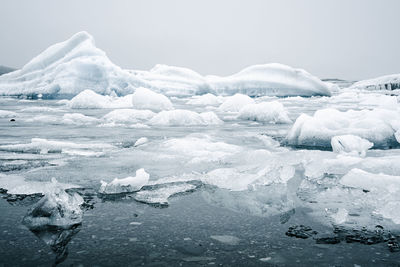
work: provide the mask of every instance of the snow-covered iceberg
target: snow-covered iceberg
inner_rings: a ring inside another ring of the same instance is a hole
[[[134,177],[128,177],[121,179],[116,178],[112,181],[109,183],[102,181],[101,182],[101,186],[99,190],[99,193],[106,194],[112,194],[125,193],[134,192],[140,190],[143,186],[147,184],[149,180],[149,175],[143,168],[136,170],[136,176]]]
[[[324,95],[328,96],[331,94],[328,85],[305,71],[276,63],[250,66],[233,75],[224,77],[212,76],[203,76],[196,72],[186,68],[163,65],[157,65],[149,71],[133,70],[124,70],[112,63],[103,51],[96,47],[93,37],[86,32],[79,32],[66,41],[52,45],[33,59],[20,69],[0,76],[0,95],[19,95],[48,98],[55,98],[72,97],[85,90],[90,90],[103,95],[125,95],[133,93],[138,88],[143,87],[168,96],[190,96],[210,93],[222,95],[232,95],[236,93],[241,93],[252,96],[272,95],[277,96],[303,96]]]
[[[226,98],[224,102],[217,109],[223,112],[237,112],[242,108],[247,105],[255,103],[254,99],[253,99],[246,95],[238,93],[234,95]]]
[[[395,136],[400,127],[400,113],[396,110],[377,109],[369,110],[350,110],[343,112],[331,108],[316,111],[313,116],[303,114],[299,116],[289,132],[287,136],[287,141],[290,145],[318,147],[327,148],[331,148],[331,140],[334,136],[343,135],[355,135],[365,139],[374,144],[374,148],[387,148],[399,145]]]
[[[0,76],[0,95],[42,95],[42,97],[52,97],[73,96],[84,90],[89,89],[101,94],[110,94],[113,92],[124,95],[128,93],[133,93],[134,89],[141,86],[146,86],[145,82],[134,76],[112,63],[103,51],[97,48],[91,35],[86,32],[79,32],[66,41],[52,45],[40,54],[34,58],[19,70]]]
[[[394,74],[390,75],[387,75],[371,79],[365,80],[360,81],[353,84],[350,88],[355,89],[376,90],[391,90],[400,89],[400,74]]]
[[[123,97],[110,96],[106,95],[101,95],[91,90],[88,89],[81,92],[70,100],[71,101],[66,102],[67,107],[75,109],[91,109],[114,108],[132,108],[132,95],[127,95]]]
[[[212,89],[215,93],[223,95],[231,95],[236,93],[240,93],[252,96],[311,96],[315,95],[330,96],[331,94],[327,84],[316,77],[301,69],[296,69],[282,64],[272,63],[270,64],[254,65],[246,68],[239,72],[233,75],[225,77],[211,76],[207,76],[206,78]]]
[[[256,104],[251,104],[247,105],[240,109],[239,113],[238,118],[242,119],[268,123],[290,123],[292,122],[288,115],[287,111],[282,104],[276,101],[270,102],[264,102]]]
[[[169,110],[173,109],[173,106],[170,100],[165,96],[161,94],[156,93],[148,89],[144,88],[139,88],[137,89],[136,89],[132,96],[132,104],[134,108],[139,109],[146,109],[151,110],[157,112],[164,110]]]

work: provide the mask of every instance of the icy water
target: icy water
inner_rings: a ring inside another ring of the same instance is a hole
[[[214,108],[187,104],[188,99],[171,99],[175,107],[199,112],[214,111],[225,123],[215,126],[160,127],[137,123],[106,124],[101,118],[113,109],[71,109],[56,100],[29,100],[1,98],[1,109],[14,112],[18,115],[0,117],[0,187],[23,191],[46,188],[53,177],[60,183],[76,185],[81,188],[66,190],[79,193],[85,199],[83,220],[81,224],[68,229],[33,233],[22,224],[22,220],[29,210],[42,196],[1,191],[0,214],[0,266],[46,266],[56,264],[63,266],[200,266],[212,265],[235,266],[398,266],[400,262],[399,226],[375,211],[385,201],[373,192],[344,188],[338,184],[338,179],[354,167],[390,175],[400,175],[397,163],[400,158],[400,149],[370,150],[365,158],[344,162],[331,151],[286,146],[285,137],[292,124],[271,124],[237,119],[235,114],[221,112]],[[371,107],[371,103],[363,104],[361,96],[346,98],[341,97],[321,98],[263,98],[256,101],[278,100],[286,107],[293,122],[302,112],[311,115],[318,109],[329,107],[344,110]],[[99,195],[100,182],[134,175],[138,168],[144,168],[150,175],[150,182],[140,192],[112,195]],[[81,120],[67,118],[72,113],[79,113],[89,117]],[[143,136],[149,140],[135,147],[135,142]],[[49,239],[57,241],[55,246],[45,245]]]

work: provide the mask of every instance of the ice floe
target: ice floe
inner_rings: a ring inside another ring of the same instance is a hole
[[[136,171],[136,175],[135,177],[131,177],[121,178],[123,179],[116,178],[112,181],[108,183],[103,181],[101,181],[101,186],[99,190],[99,193],[106,194],[111,194],[126,193],[138,191],[145,185],[148,183],[150,175],[142,168]]]
[[[365,80],[360,81],[353,84],[350,88],[360,89],[373,90],[393,90],[400,89],[400,74],[393,74],[391,75],[387,75],[371,79]]]
[[[200,125],[198,126],[205,125],[203,126],[210,125],[218,125],[223,123],[214,112],[207,112],[199,113],[192,111],[179,109],[175,109],[177,110],[162,111],[154,116],[149,122],[150,125],[161,126],[189,126]]]
[[[173,109],[173,106],[170,100],[165,96],[161,94],[157,93],[145,88],[139,88],[137,89],[136,89],[132,96],[132,106],[136,109],[146,109],[151,110],[157,112],[164,110],[169,110]]]
[[[91,90],[88,89],[81,92],[65,104],[69,107],[75,109],[90,109],[113,108],[132,108],[132,95],[129,95],[122,97],[103,95],[98,94]]]
[[[0,110],[0,118],[13,118],[18,117],[18,114],[16,112],[4,110]]]
[[[234,95],[226,98],[224,102],[218,107],[219,110],[225,112],[239,112],[241,108],[242,108],[247,105],[255,103],[253,99],[246,95],[242,94],[236,94]]]
[[[365,139],[352,135],[343,135],[339,136],[334,136],[331,140],[331,142],[332,150],[337,153],[351,153],[362,156],[365,156],[367,150],[373,147],[374,144]]]
[[[252,104],[246,105],[239,110],[238,118],[242,119],[268,123],[292,123],[292,122],[288,115],[287,111],[281,103],[276,101],[270,102],[264,102],[256,104]]]
[[[369,110],[349,110],[344,112],[334,109],[323,109],[315,112],[313,116],[302,114],[297,119],[287,136],[288,143],[292,145],[296,145],[318,147],[325,147],[329,148],[331,139],[335,136],[342,135],[355,135],[368,140],[374,144],[374,148],[386,148],[399,145],[394,135],[400,127],[399,112],[394,110],[377,109]]]

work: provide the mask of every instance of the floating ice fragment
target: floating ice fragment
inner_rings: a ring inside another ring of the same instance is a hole
[[[228,235],[211,235],[213,236],[209,236],[213,239],[225,244],[232,245],[238,245],[240,241],[240,239],[234,236]]]
[[[218,107],[219,110],[225,112],[239,112],[241,108],[245,106],[250,104],[254,104],[254,100],[248,96],[246,95],[238,93],[230,97],[227,97],[225,101]]]
[[[143,169],[138,169],[136,172],[136,176],[134,177],[129,177],[121,179],[115,178],[112,182],[108,183],[103,181],[101,181],[101,186],[99,190],[99,193],[106,194],[112,194],[125,193],[134,192],[140,190],[143,186],[147,184],[149,180],[149,174],[145,172],[146,171],[142,168]]]
[[[332,150],[337,153],[349,153],[359,155],[363,157],[365,156],[367,150],[373,147],[374,144],[365,139],[359,137],[354,135],[343,135],[339,136],[334,136],[331,140],[331,142]]]
[[[133,94],[132,97],[132,106],[136,109],[146,109],[151,110],[157,112],[164,110],[169,110],[173,109],[173,106],[170,100],[165,96],[161,94],[157,93],[145,88],[137,88]]]
[[[148,139],[146,137],[142,137],[140,138],[135,142],[134,147],[136,147],[144,144],[148,142]]]
[[[270,102],[264,102],[257,104],[250,104],[246,105],[240,109],[239,113],[238,118],[242,119],[268,123],[292,123],[291,119],[289,118],[286,110],[282,104],[276,101]]]

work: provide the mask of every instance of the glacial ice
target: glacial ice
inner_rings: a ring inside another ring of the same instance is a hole
[[[116,109],[104,115],[102,119],[107,123],[118,124],[131,124],[142,123],[146,122],[152,118],[156,115],[155,113],[149,110],[126,109],[125,109]]]
[[[77,95],[67,102],[67,107],[75,109],[91,109],[114,108],[132,108],[132,95],[128,95],[124,97],[108,96],[101,95],[91,90],[88,89],[81,92]]]
[[[137,147],[142,145],[148,142],[149,141],[148,138],[144,137],[140,137],[142,138],[137,139],[135,143],[134,142],[134,147]]]
[[[126,193],[138,191],[145,185],[148,183],[150,175],[142,168],[136,171],[136,176],[134,177],[127,177],[122,179],[116,178],[112,181],[108,183],[104,181],[101,181],[101,186],[99,190],[99,193],[106,194],[113,194]]]
[[[241,108],[242,108],[247,105],[253,104],[255,103],[253,99],[246,95],[242,94],[236,94],[234,95],[226,98],[224,102],[218,107],[219,110],[225,112],[239,112]]]
[[[272,63],[271,64],[257,65],[250,66],[235,74],[227,77],[207,76],[206,78],[212,89],[215,93],[223,95],[232,95],[236,93],[245,94],[251,96],[311,96],[315,95],[330,96],[331,94],[327,85],[323,82],[302,69],[295,69],[282,64]]]
[[[395,136],[396,131],[400,128],[399,113],[397,110],[376,109],[370,110],[350,110],[343,112],[331,108],[316,111],[313,116],[302,114],[297,119],[287,136],[287,140],[290,145],[294,145],[318,147],[324,147],[329,148],[331,139],[335,136],[342,135],[355,135],[368,140],[374,144],[374,148],[386,148],[394,146],[398,146]]]
[[[85,32],[79,32],[66,41],[52,45],[25,65],[22,69],[0,76],[0,95],[10,95],[39,96],[43,98],[62,98],[74,96],[85,90],[90,90],[103,95],[125,95],[132,94],[138,88],[143,87],[168,96],[190,96],[211,93],[221,95],[232,95],[236,93],[240,93],[252,96],[274,95],[279,96],[296,96],[331,95],[328,85],[305,71],[276,63],[250,66],[233,75],[224,77],[212,76],[203,76],[190,69],[164,65],[157,65],[149,71],[129,70],[124,70],[112,63],[103,51],[95,46],[93,37]]]
[[[85,32],[79,32],[66,41],[52,45],[40,54],[34,58],[19,70],[0,76],[0,94],[5,95],[37,95],[41,94],[45,97],[59,98],[65,96],[73,96],[84,90],[89,89],[97,93],[110,95],[113,91],[121,95],[125,95],[133,92],[134,88],[142,86],[147,86],[145,82],[130,74],[126,71],[115,65],[109,60],[104,52],[96,47],[92,36]]]
[[[64,153],[70,155],[93,156],[97,156],[101,155],[106,151],[111,150],[115,148],[114,146],[108,144],[94,143],[88,143],[84,144],[65,141],[60,141],[50,140],[39,138],[32,138],[30,143],[26,144],[22,144],[0,145],[0,151],[4,151],[24,153],[38,153],[42,154],[53,153]]]
[[[57,227],[67,229],[74,225],[80,224],[82,221],[82,217],[83,213],[80,206],[84,202],[82,197],[78,193],[69,194],[62,189],[55,188],[53,192],[46,194],[39,202],[34,205],[23,219],[23,224],[33,231],[38,231],[47,229],[51,227]]]
[[[393,90],[400,89],[400,74],[393,74],[391,75],[387,75],[371,79],[359,81],[353,84],[350,88],[355,89],[376,90]]]
[[[0,188],[6,189],[8,194],[28,195],[40,193],[41,194],[50,194],[57,189],[63,190],[73,188],[79,188],[78,185],[63,183],[59,182],[54,179],[48,182],[32,181],[27,180],[23,177],[18,175],[10,175],[0,174]]]
[[[371,191],[374,190],[387,191],[391,193],[400,191],[400,176],[395,176],[379,173],[381,174],[370,173],[360,169],[354,168],[341,178],[340,181],[341,184],[347,186]]]
[[[292,123],[292,122],[288,115],[287,111],[282,104],[276,101],[270,102],[264,102],[256,104],[250,104],[246,105],[240,109],[239,113],[238,118],[246,120],[251,120],[260,122],[271,123]]]
[[[218,125],[223,123],[214,112],[208,112],[198,113],[193,111],[178,109],[174,110],[162,111],[155,115],[149,122],[150,125],[161,126],[192,126],[197,125],[201,126],[202,125],[206,126],[209,125]]]
[[[157,112],[165,110],[169,110],[173,109],[173,106],[170,100],[165,96],[161,94],[157,93],[145,88],[137,88],[133,94],[132,97],[132,104],[133,108],[138,109],[146,109],[151,110],[155,112]]]
[[[138,191],[134,196],[135,200],[149,204],[158,205],[168,205],[168,198],[179,193],[184,193],[195,189],[197,186],[187,183],[179,183],[181,184],[163,185],[159,185],[159,188],[150,189]]]
[[[223,101],[223,97],[219,96],[216,96],[210,93],[209,93],[202,95],[198,96],[194,96],[186,103],[190,105],[207,106],[216,106],[220,105]]]
[[[373,147],[374,144],[365,139],[359,137],[354,135],[342,135],[340,136],[334,136],[331,140],[331,142],[332,150],[337,153],[351,153],[362,156],[365,156],[367,150]]]

